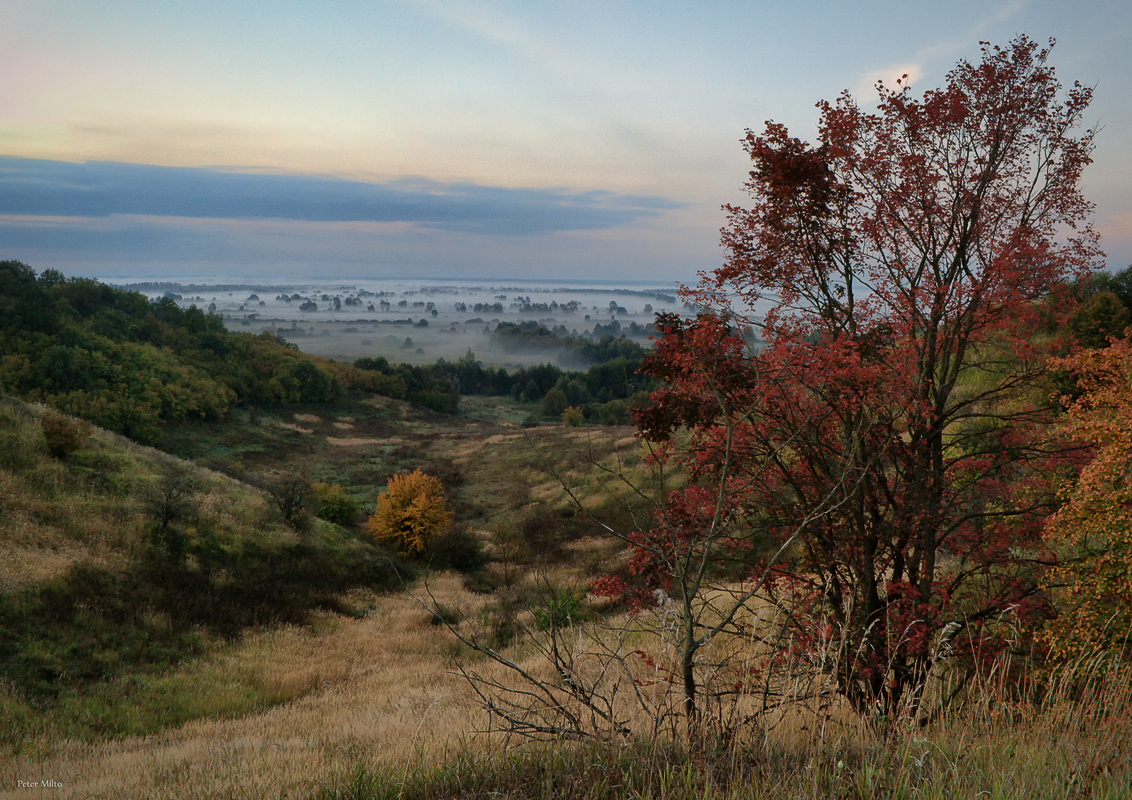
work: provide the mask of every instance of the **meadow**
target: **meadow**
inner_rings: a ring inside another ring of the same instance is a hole
[[[618,469],[644,484],[641,446],[630,427],[520,427],[529,412],[505,398],[466,398],[456,418],[437,415],[395,400],[372,398],[330,407],[236,415],[229,421],[171,431],[166,444],[176,457],[91,428],[64,458],[50,455],[42,421],[54,411],[7,401],[3,410],[3,581],[9,634],[37,641],[39,670],[56,670],[37,697],[35,674],[6,680],[0,797],[429,797],[1008,797],[1122,797],[1132,777],[1132,694],[1121,662],[1094,657],[1045,675],[989,664],[963,704],[928,728],[885,732],[838,708],[800,707],[758,718],[694,745],[679,736],[631,736],[603,742],[531,741],[509,736],[485,711],[459,667],[487,681],[514,683],[513,674],[459,643],[453,633],[476,633],[527,670],[546,677],[536,616],[564,592],[580,592],[590,618],[571,629],[601,638],[629,623],[624,612],[583,594],[593,577],[624,565],[624,544],[570,502],[564,483],[598,520],[618,530],[642,512],[641,503],[594,465]],[[357,533],[319,520],[306,538],[286,528],[261,485],[285,470],[341,486],[368,507],[386,476],[417,466],[443,479],[460,533],[478,543],[447,570],[407,563],[367,564]],[[213,530],[211,585],[173,584],[181,570],[153,561],[153,492],[174,469],[193,487],[188,574],[204,572],[200,530]],[[43,633],[49,602],[79,610],[77,619],[59,612],[55,637]],[[102,633],[67,650],[77,627]],[[284,583],[253,579],[265,570],[277,571]],[[297,566],[299,558],[321,565],[318,576]]]
[[[661,479],[646,459],[650,447],[625,420],[627,406],[645,396],[623,339],[604,339],[605,360],[581,374],[544,366],[505,376],[469,358],[425,370],[366,357],[351,365],[315,359],[276,334],[244,336],[224,329],[233,320],[96,284],[3,262],[4,295],[0,415],[0,797],[421,797],[1122,797],[1131,781],[1132,721],[1126,647],[1049,662],[1021,635],[1000,653],[951,672],[944,654],[925,697],[935,710],[918,723],[898,714],[859,714],[850,708],[813,652],[781,658],[767,644],[787,630],[763,594],[746,600],[742,622],[702,651],[703,722],[693,731],[681,711],[677,597],[641,604],[597,590],[595,580],[633,577],[625,537],[649,527],[662,491],[688,483],[680,468]],[[408,557],[375,543],[363,528],[389,478],[418,469],[441,481],[453,520],[419,557]],[[714,602],[742,589],[749,567],[741,551],[714,564],[697,613],[710,624]],[[515,342],[561,345],[546,327],[521,327],[516,313]]]
[[[422,585],[424,566],[391,561],[346,529],[318,520],[311,536],[301,537],[283,524],[267,493],[257,487],[284,470],[341,486],[369,507],[387,477],[412,465],[443,477],[461,533],[477,544],[459,572],[431,571],[426,581],[437,602],[472,616],[485,609],[508,618],[536,592],[530,572],[561,585],[582,585],[602,560],[618,555],[617,544],[599,538],[564,505],[542,461],[575,450],[578,460],[636,447],[626,429],[521,428],[516,421],[530,414],[507,399],[466,401],[463,415],[455,420],[416,409],[403,402],[375,398],[336,408],[250,416],[170,433],[167,446],[197,460],[181,459],[79,423],[81,443],[62,459],[50,456],[40,421],[59,417],[47,408],[5,402],[2,507],[6,556],[0,566],[12,672],[3,695],[4,749],[0,786],[11,792],[29,775],[66,775],[66,796],[156,790],[173,774],[193,773],[201,794],[269,779],[272,791],[345,769],[364,753],[366,763],[392,763],[454,745],[477,729],[478,712],[450,666],[461,649],[404,588]],[[153,502],[170,473],[191,487],[185,521],[190,551],[184,568],[164,562],[152,543]],[[218,785],[213,757],[239,766]],[[273,767],[283,756],[290,767],[281,774]],[[185,796],[179,779],[169,796]]]

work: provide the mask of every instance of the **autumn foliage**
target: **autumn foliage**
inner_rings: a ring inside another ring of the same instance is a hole
[[[1048,543],[1063,558],[1047,577],[1047,583],[1059,601],[1060,616],[1050,626],[1051,647],[1056,655],[1073,657],[1090,651],[1126,647],[1132,628],[1132,474],[1132,342],[1122,338],[1105,349],[1087,351],[1058,363],[1075,377],[1084,394],[1068,405],[1068,433],[1093,447],[1092,457],[1075,481],[1068,482],[1063,492],[1064,504],[1049,521],[1046,532]]]
[[[1072,469],[1074,450],[1054,428],[1043,380],[1055,342],[1036,336],[1043,299],[1052,295],[1061,314],[1072,310],[1064,286],[1093,267],[1099,254],[1078,180],[1090,159],[1093,131],[1078,131],[1092,92],[1078,83],[1064,91],[1047,62],[1049,52],[1023,36],[1004,48],[984,45],[980,63],[960,62],[942,87],[915,97],[907,85],[880,87],[877,112],[867,112],[847,94],[821,105],[817,144],[804,143],[775,122],[748,136],[750,207],[728,206],[729,223],[722,234],[728,260],[685,294],[703,310],[695,319],[659,316],[660,339],[642,369],[665,384],[636,416],[641,433],[657,446],[657,462],[683,465],[694,481],[668,497],[652,528],[633,534],[634,570],[643,583],[688,585],[688,573],[723,560],[741,565],[790,621],[773,646],[817,665],[860,713],[917,712],[934,669],[945,659],[970,673],[1050,613],[1040,590],[1040,568],[1050,560],[1041,531],[1054,503],[1054,481]],[[711,629],[690,627],[685,640],[703,645]]]
[[[413,473],[397,475],[389,479],[386,490],[378,499],[375,512],[366,523],[366,530],[377,542],[391,546],[402,555],[411,557],[422,554],[433,540],[447,532],[451,518],[447,510],[444,490],[439,480],[416,469]]]

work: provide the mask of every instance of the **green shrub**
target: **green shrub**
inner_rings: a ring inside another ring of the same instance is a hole
[[[427,558],[430,567],[437,570],[449,569],[464,573],[471,573],[481,569],[486,560],[483,549],[483,545],[479,538],[464,527],[456,528],[432,541],[429,547]]]
[[[436,626],[454,626],[459,624],[463,618],[461,614],[457,609],[438,603],[435,607],[429,610],[428,624]]]
[[[540,413],[545,417],[554,418],[561,417],[568,404],[568,399],[565,393],[561,389],[553,388],[545,394],[540,403]]]
[[[317,482],[311,486],[317,504],[315,515],[322,519],[350,529],[356,523],[361,512],[361,507],[358,501],[344,491],[341,486]]]
[[[189,539],[183,524],[196,510],[195,498],[197,487],[190,474],[184,469],[170,468],[148,492],[144,502],[145,511],[153,520],[152,541],[157,555],[176,565],[183,564]]]
[[[585,594],[584,590],[553,586],[548,586],[532,610],[536,626],[540,630],[568,627],[583,621],[588,617],[589,610],[584,606]]]
[[[277,482],[268,486],[267,490],[288,527],[301,535],[307,535],[311,529],[311,522],[307,507],[308,496],[310,487],[306,479],[301,475],[293,473],[281,475]]]
[[[1081,345],[1088,348],[1098,348],[1107,347],[1110,337],[1120,338],[1132,320],[1132,314],[1116,295],[1109,291],[1101,291],[1073,311],[1068,321],[1068,326]]]

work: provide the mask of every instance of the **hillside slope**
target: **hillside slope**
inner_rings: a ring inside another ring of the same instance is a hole
[[[232,699],[211,703],[161,683],[166,671],[238,638],[249,627],[304,620],[312,608],[344,609],[341,593],[356,585],[380,590],[400,585],[397,559],[353,533],[319,520],[304,537],[287,527],[267,492],[46,409],[0,396],[0,706],[0,747],[20,748],[37,739],[145,733],[195,716],[239,713],[274,700],[249,686],[230,687]],[[145,714],[147,692],[164,696]]]

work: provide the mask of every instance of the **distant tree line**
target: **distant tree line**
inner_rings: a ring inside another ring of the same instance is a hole
[[[483,365],[470,350],[462,357],[453,362],[441,359],[429,366],[392,365],[383,357],[364,357],[353,362],[353,367],[380,375],[384,381],[405,380],[406,392],[400,396],[388,385],[380,393],[404,398],[419,405],[446,413],[454,413],[460,395],[508,396],[521,403],[538,403],[540,413],[547,418],[558,418],[568,405],[582,408],[588,421],[601,424],[624,424],[628,422],[628,405],[632,402],[642,402],[654,382],[638,373],[643,348],[622,338],[619,344],[606,343],[603,353],[627,352],[591,366],[587,371],[568,371],[550,363],[520,368],[514,371]]]
[[[156,442],[164,425],[193,420],[220,420],[235,406],[279,407],[328,403],[353,390],[401,399],[441,413],[455,413],[460,394],[497,394],[536,404],[548,416],[559,416],[566,405],[587,406],[587,418],[600,422],[626,422],[625,400],[648,387],[636,373],[643,348],[625,339],[605,336],[594,343],[571,336],[564,341],[544,328],[524,327],[524,339],[543,339],[593,365],[587,372],[569,372],[550,364],[516,370],[486,368],[470,353],[453,363],[442,360],[431,366],[392,365],[384,358],[362,358],[350,366],[309,356],[277,335],[227,331],[222,318],[193,306],[182,308],[171,296],[150,300],[138,292],[116,288],[88,278],[68,277],[54,270],[37,271],[18,261],[0,261],[0,389],[18,398],[41,402],[141,442]]]
[[[150,301],[138,292],[121,290],[88,278],[68,278],[53,269],[39,274],[18,260],[0,262],[0,388],[21,399],[40,401],[144,443],[157,440],[164,424],[196,419],[222,419],[234,405],[277,406],[328,402],[352,385],[351,373],[298,352],[297,348],[271,334],[229,333],[220,317],[193,306],[183,309],[170,297]]]
[[[1089,348],[1102,348],[1107,346],[1110,340],[1123,338],[1125,331],[1132,322],[1132,266],[1115,273],[1095,272],[1075,282],[1070,291],[1079,304],[1068,318],[1068,326],[1080,345]]]
[[[582,336],[567,330],[563,324],[551,329],[535,321],[500,322],[491,335],[491,346],[509,353],[532,352],[546,354],[556,353],[556,362],[563,366],[576,368],[605,363],[616,358],[639,359],[645,349],[628,337],[644,338],[657,332],[654,325],[643,326],[634,322],[624,328],[615,320],[607,324],[597,324],[589,336]]]

